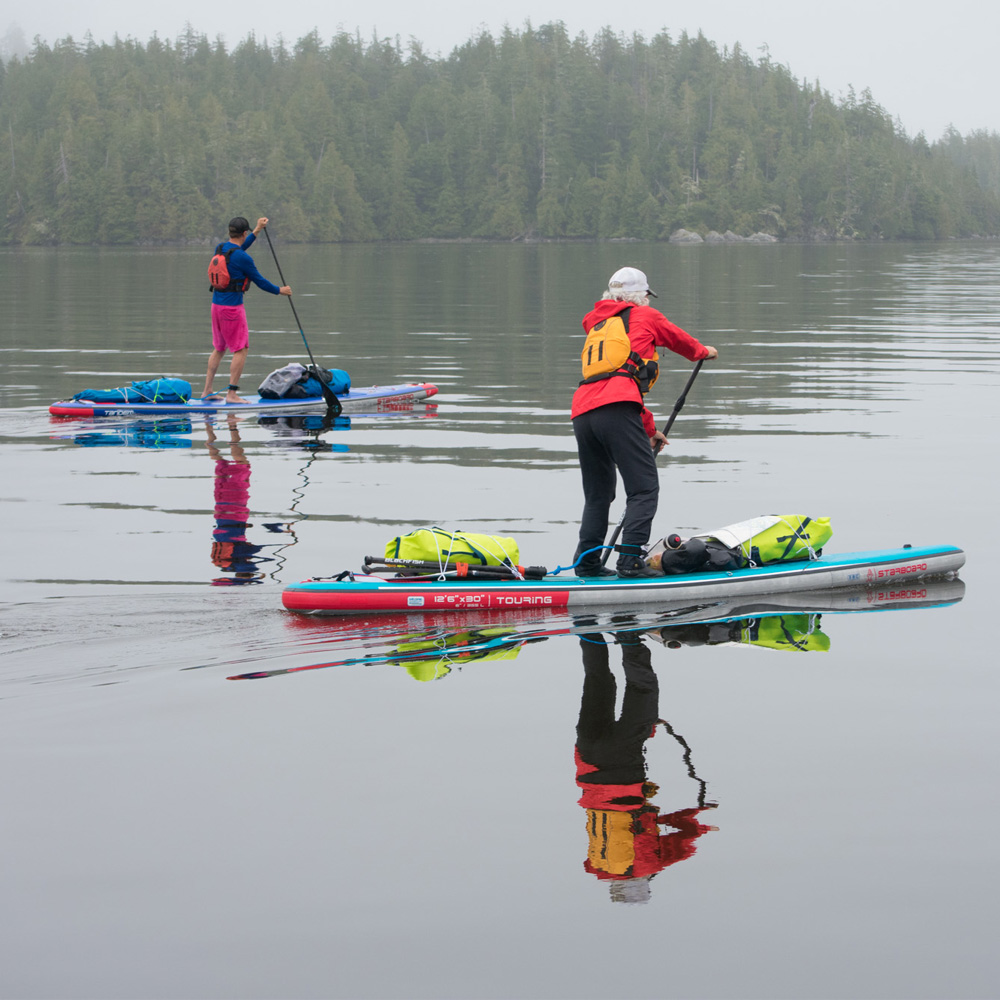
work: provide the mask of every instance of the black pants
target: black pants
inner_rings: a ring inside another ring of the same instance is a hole
[[[609,651],[602,635],[597,634],[581,637],[581,645],[585,675],[577,733],[577,746],[581,759],[595,769],[577,779],[583,784],[631,784],[646,781],[646,764],[642,748],[652,734],[658,719],[658,679],[652,667],[650,651],[635,634],[623,634],[625,643],[621,648],[625,679],[621,716],[615,719],[617,684],[609,664]],[[645,800],[639,800],[634,805],[643,805]]]
[[[647,545],[658,502],[659,482],[654,453],[641,419],[639,405],[631,402],[618,402],[599,407],[574,418],[573,425],[578,447],[585,501],[576,556],[589,549],[604,544],[608,526],[610,507],[615,498],[617,471],[622,477],[626,494],[626,506],[620,544],[641,547]],[[601,552],[585,558],[588,563],[601,557]]]

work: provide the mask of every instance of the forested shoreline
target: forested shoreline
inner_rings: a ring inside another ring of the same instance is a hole
[[[703,36],[570,35],[559,22],[473,38],[444,57],[430,58],[419,44],[339,34],[327,42],[314,32],[290,46],[247,38],[231,49],[190,29],[178,40],[36,43],[30,54],[0,67],[0,245],[210,242],[232,214],[268,214],[287,240],[318,242],[436,239],[668,239],[677,229],[796,240],[940,239],[1000,235],[1000,135],[983,132],[912,138],[867,91],[835,99],[816,82],[799,81],[765,54],[754,60],[738,46],[721,50]]]

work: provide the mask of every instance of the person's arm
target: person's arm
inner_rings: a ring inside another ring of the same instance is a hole
[[[650,309],[646,317],[650,322],[654,345],[665,347],[691,361],[711,360],[719,355],[714,347],[702,344],[681,328],[669,320],[657,310]],[[643,423],[655,451],[659,451],[668,442],[664,434],[655,426],[655,418],[644,408]]]
[[[713,347],[702,344],[696,339],[656,310],[650,310],[653,315],[650,317],[654,343],[658,346],[665,347],[691,361],[712,359],[718,356],[717,350]]]
[[[263,290],[275,295],[284,294],[290,294],[290,289],[285,291],[264,278],[257,269],[252,257],[241,251],[235,251],[231,258],[232,264],[233,258],[245,277],[250,279],[255,285]]]

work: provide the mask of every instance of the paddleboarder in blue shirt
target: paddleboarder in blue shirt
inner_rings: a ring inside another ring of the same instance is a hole
[[[225,399],[228,404],[245,402],[237,393],[249,346],[249,330],[244,304],[244,292],[251,282],[270,294],[291,296],[293,290],[288,286],[276,286],[262,276],[246,250],[254,243],[257,234],[269,223],[266,217],[260,218],[251,233],[249,222],[245,217],[235,217],[228,223],[229,240],[216,248],[216,253],[228,254],[227,263],[231,281],[226,290],[214,289],[212,299],[212,333],[213,351],[209,356],[203,398],[212,398],[212,386],[216,372],[227,351],[231,351],[230,382]]]

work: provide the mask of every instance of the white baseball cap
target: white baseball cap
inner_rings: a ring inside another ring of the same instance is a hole
[[[653,297],[659,297],[649,288],[647,278],[644,272],[634,267],[623,267],[616,271],[609,280],[608,286],[609,290],[619,289],[626,292],[636,292],[645,293]]]

